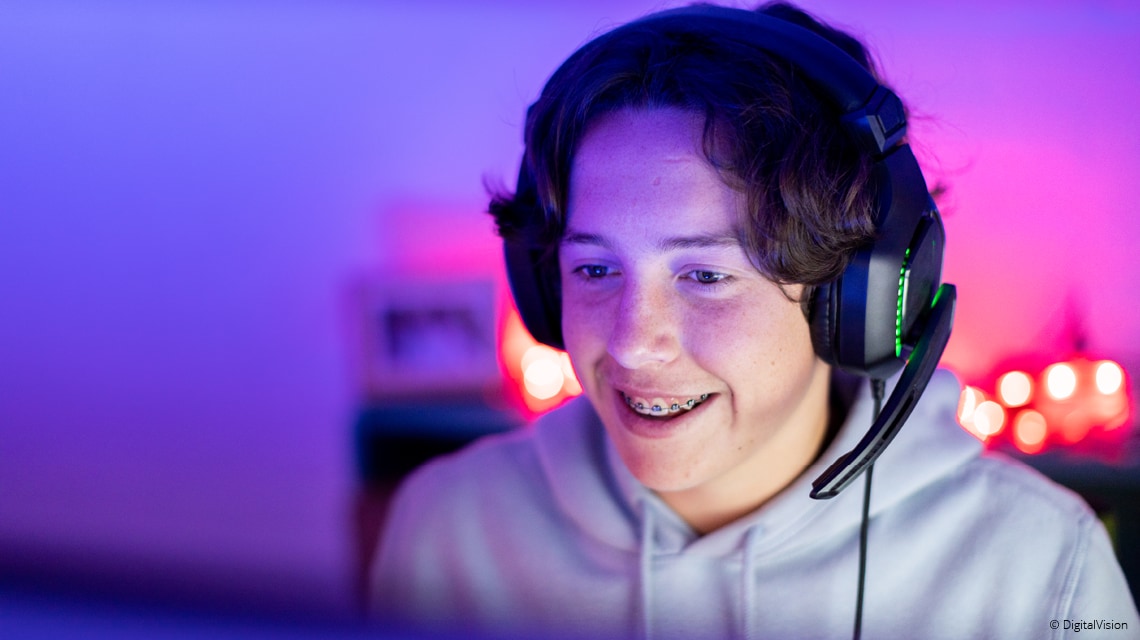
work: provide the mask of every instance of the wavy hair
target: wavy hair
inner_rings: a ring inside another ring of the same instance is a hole
[[[823,97],[792,64],[767,52],[760,43],[710,28],[708,21],[633,22],[582,46],[553,74],[527,115],[524,138],[526,146],[517,192],[493,194],[489,209],[505,242],[522,242],[545,249],[545,259],[557,259],[557,246],[565,228],[572,159],[589,126],[600,115],[624,109],[680,108],[704,115],[703,152],[728,186],[745,194],[747,220],[743,227],[745,246],[757,269],[775,283],[814,286],[838,278],[857,249],[874,235],[874,197],[868,180],[872,159],[841,129],[839,108]],[[865,47],[854,37],[828,26],[790,4],[779,2],[760,6],[755,11],[805,27],[840,47],[877,77],[876,69]]]

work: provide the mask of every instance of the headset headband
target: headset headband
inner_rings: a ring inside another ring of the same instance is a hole
[[[623,30],[641,25],[691,24],[694,19],[715,23],[719,32],[746,41],[756,42],[757,46],[792,64],[806,75],[814,86],[844,113],[843,122],[855,141],[878,159],[902,139],[906,130],[905,112],[901,100],[889,89],[878,82],[867,69],[835,44],[805,28],[783,19],[752,11],[715,6],[692,6],[663,11],[630,23],[607,34],[601,38],[619,37]]]

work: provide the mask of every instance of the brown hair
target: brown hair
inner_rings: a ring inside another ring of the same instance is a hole
[[[758,270],[776,283],[818,285],[837,279],[858,247],[874,235],[874,197],[867,182],[872,159],[858,148],[841,127],[838,107],[823,99],[791,64],[768,53],[759,43],[711,28],[706,21],[632,22],[581,47],[553,75],[528,113],[525,132],[526,149],[517,193],[494,195],[489,208],[505,241],[526,243],[544,248],[547,259],[556,259],[557,245],[565,228],[567,195],[573,156],[589,125],[597,116],[626,108],[680,108],[704,114],[704,153],[727,184],[746,195],[748,223],[744,225],[746,247]],[[798,24],[833,42],[874,74],[874,67],[866,50],[855,38],[825,25],[790,4],[772,2],[756,11]]]

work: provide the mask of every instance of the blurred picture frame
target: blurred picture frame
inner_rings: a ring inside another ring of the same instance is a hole
[[[398,282],[373,280],[364,284],[362,298],[363,338],[362,359],[364,396],[373,400],[415,397],[481,395],[502,387],[502,376],[498,362],[497,309],[497,288],[491,279],[450,280],[401,278]]]

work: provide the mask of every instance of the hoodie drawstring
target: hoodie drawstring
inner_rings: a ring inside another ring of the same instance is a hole
[[[652,602],[652,585],[651,581],[652,567],[652,545],[653,535],[652,510],[648,502],[642,502],[642,523],[639,565],[640,572],[641,620],[641,632],[640,637],[644,640],[651,640]]]
[[[652,640],[653,606],[653,555],[654,518],[652,506],[647,501],[641,503],[642,517],[641,522],[639,560],[640,631],[639,636],[643,640]],[[755,577],[757,549],[764,530],[762,526],[753,526],[746,532],[743,563],[740,580],[741,607],[739,620],[740,630],[738,637],[748,640],[755,638],[757,623],[756,581]]]
[[[755,579],[754,575],[755,567],[756,546],[761,536],[762,529],[755,525],[748,530],[744,552],[743,568],[741,576],[742,612],[742,630],[741,637],[747,640],[752,640],[756,624]]]

